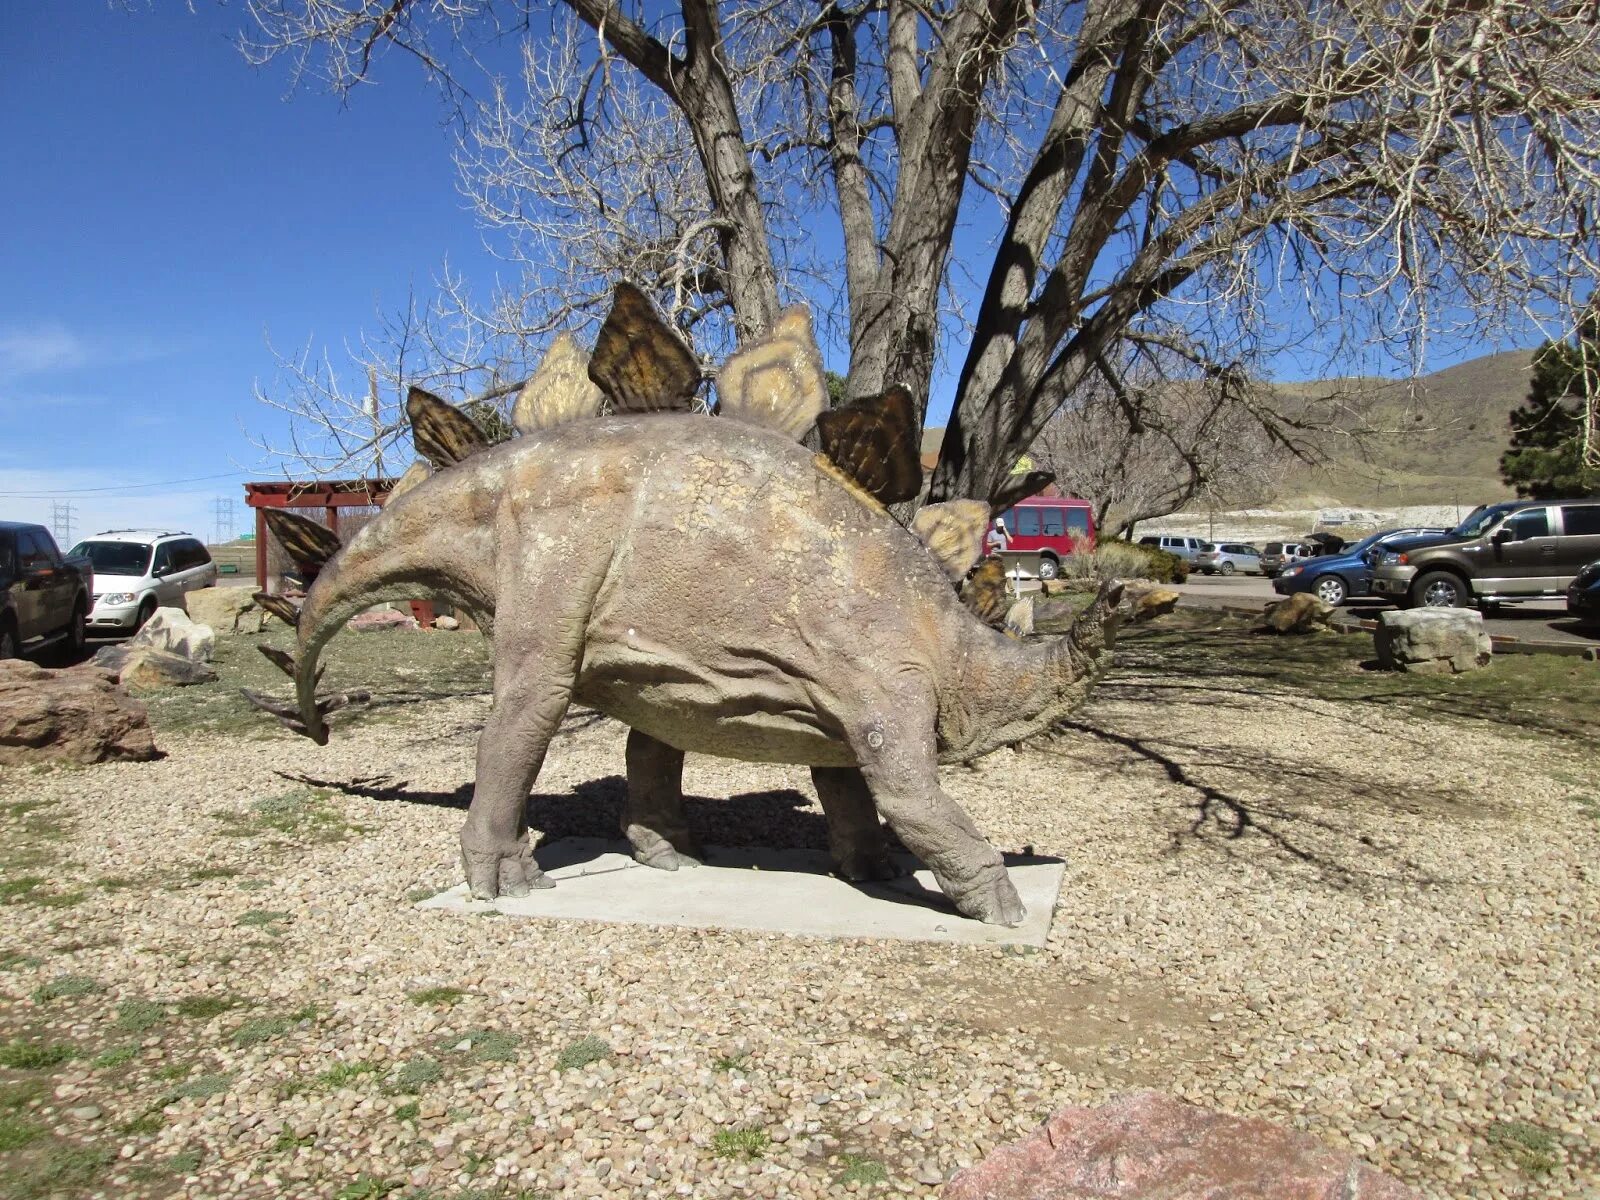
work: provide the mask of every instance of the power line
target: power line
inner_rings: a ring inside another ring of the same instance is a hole
[[[70,489],[36,492],[0,491],[0,497],[40,499],[52,499],[60,497],[127,491],[139,489],[168,487],[183,484],[229,478],[247,477],[251,472],[235,471],[211,475],[164,481],[111,485],[101,487]]]

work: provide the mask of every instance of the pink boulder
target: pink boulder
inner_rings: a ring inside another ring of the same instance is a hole
[[[351,620],[348,625],[353,631],[364,632],[392,630],[413,631],[419,629],[418,623],[412,616],[398,611],[386,609],[378,609],[362,613]]]
[[[1026,1139],[995,1149],[979,1163],[956,1176],[942,1192],[943,1200],[1344,1200],[1419,1200],[1419,1194],[1346,1153],[1337,1152],[1313,1137],[1258,1119],[1238,1118],[1193,1106],[1154,1091],[1126,1095],[1098,1108],[1070,1107],[1060,1110]]]

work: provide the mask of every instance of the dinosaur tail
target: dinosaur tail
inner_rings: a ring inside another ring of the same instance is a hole
[[[489,561],[469,567],[475,550],[486,560],[492,556],[488,531],[447,534],[455,524],[444,511],[458,507],[462,488],[477,492],[477,471],[438,476],[416,494],[393,501],[342,548],[328,530],[290,514],[270,513],[274,533],[302,569],[315,568],[318,575],[300,607],[283,597],[257,596],[262,605],[298,629],[296,655],[266,647],[261,651],[294,679],[296,696],[292,705],[246,691],[248,701],[278,718],[285,726],[323,745],[329,740],[327,717],[336,710],[369,699],[364,692],[318,696],[320,653],[351,617],[380,603],[435,596],[452,601],[486,621],[493,608],[488,596]]]
[[[1123,598],[1124,584],[1119,580],[1106,580],[1101,586],[1094,601],[1078,617],[1068,632],[1057,642],[1057,656],[1063,675],[1067,680],[1091,683],[1109,667],[1115,645],[1117,628],[1120,623],[1119,607]]]

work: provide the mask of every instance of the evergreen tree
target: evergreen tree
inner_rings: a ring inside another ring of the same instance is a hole
[[[1501,477],[1522,496],[1537,500],[1600,495],[1600,469],[1583,464],[1584,423],[1588,416],[1584,393],[1594,394],[1600,381],[1600,320],[1591,320],[1573,342],[1547,342],[1535,355],[1532,380],[1526,403],[1512,412],[1510,448],[1500,458]]]

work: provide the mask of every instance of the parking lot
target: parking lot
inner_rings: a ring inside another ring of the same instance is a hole
[[[1567,641],[1600,645],[1600,636],[1583,630],[1566,616],[1565,603],[1560,601],[1536,601],[1501,607],[1499,612],[1485,619],[1486,628],[1492,635],[1513,637],[1525,640]],[[1195,574],[1186,583],[1177,586],[1188,604],[1264,604],[1280,598],[1267,578],[1249,575],[1209,576]],[[1369,616],[1392,606],[1380,599],[1355,599],[1344,607]]]

